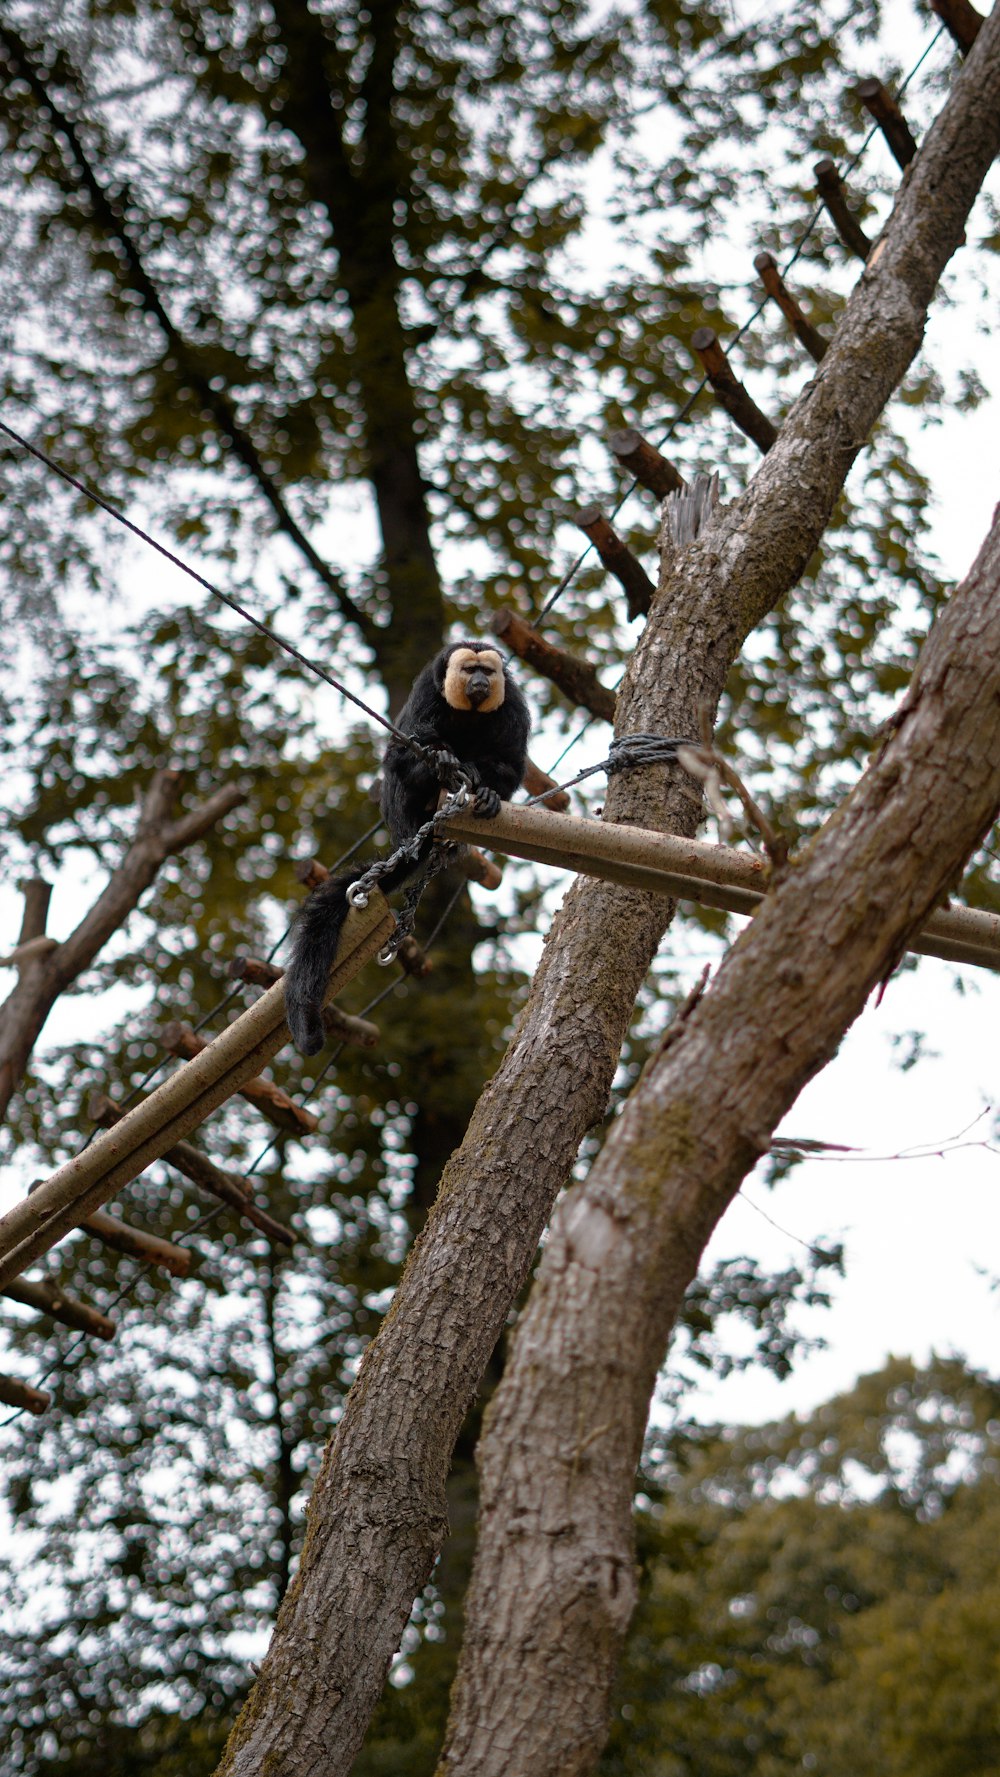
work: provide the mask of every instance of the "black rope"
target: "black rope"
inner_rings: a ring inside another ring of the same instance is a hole
[[[559,790],[568,790],[593,775],[603,773],[610,775],[616,772],[648,765],[673,763],[677,760],[679,749],[700,744],[689,737],[663,737],[648,733],[641,732],[616,738],[611,744],[607,758],[586,768],[569,781],[553,786]],[[544,803],[553,793],[551,788],[531,798],[526,805]]]

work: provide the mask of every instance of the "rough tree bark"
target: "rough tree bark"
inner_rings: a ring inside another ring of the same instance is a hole
[[[682,1298],[713,1228],[803,1086],[832,1056],[872,989],[894,965],[918,923],[960,876],[963,864],[1000,809],[1000,507],[987,544],[931,635],[884,750],[854,791],[786,875],[727,957],[706,997],[667,1032],[583,1185],[563,1199],[480,1446],[481,1499],[478,1553],[466,1608],[466,1632],[449,1736],[440,1769],[460,1777],[571,1777],[593,1770],[606,1737],[610,1687],[636,1595],[632,1497],[652,1390]]]
[[[17,1085],[23,1077],[35,1043],[57,998],[75,981],[131,913],[168,856],[187,848],[246,797],[237,786],[224,786],[205,803],[176,819],[170,818],[183,774],[170,768],[155,775],[143,803],[135,839],[95,903],[64,942],[44,940],[44,907],[37,930],[28,931],[29,901],[21,937],[33,940],[18,962],[18,982],[0,1008],[0,1119],[4,1116]]]
[[[585,1131],[602,1115],[636,994],[668,920],[667,904],[608,884],[577,882],[554,923],[527,1005],[500,1069],[477,1105],[465,1140],[446,1168],[439,1197],[378,1336],[368,1351],[314,1489],[300,1570],[284,1602],[270,1649],[219,1770],[228,1777],[280,1768],[284,1777],[331,1777],[349,1771],[417,1591],[426,1582],[445,1529],[445,1482],[455,1438]],[[696,733],[699,705],[715,709],[730,665],[748,633],[797,579],[816,547],[846,474],[875,420],[916,353],[937,279],[962,237],[966,217],[1000,143],[1000,9],[994,10],[901,190],[879,249],[853,293],[829,350],[745,493],[682,556],[665,561],[661,587],[618,699],[618,732]],[[610,782],[605,817],[692,834],[701,804],[681,775],[661,768],[627,774]]]

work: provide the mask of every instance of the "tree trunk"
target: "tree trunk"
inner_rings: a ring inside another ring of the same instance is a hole
[[[705,998],[669,1030],[584,1183],[562,1203],[480,1447],[480,1533],[453,1717],[440,1769],[457,1777],[575,1777],[594,1768],[606,1735],[610,1688],[636,1595],[632,1497],[652,1390],[681,1301],[715,1225],[806,1082],[834,1055],[844,1033],[935,903],[959,878],[963,864],[1000,809],[1000,510],[976,565],[934,629],[885,750],[733,946]]]
[[[371,54],[363,84],[364,130],[360,151],[347,149],[339,131],[345,114],[344,93],[335,93],[339,108],[334,110],[333,48],[319,14],[292,0],[276,0],[273,9],[286,52],[285,77],[272,108],[276,121],[293,130],[306,152],[300,171],[311,195],[328,215],[339,260],[339,275],[350,304],[354,336],[352,374],[357,381],[368,474],[374,496],[383,548],[382,566],[394,621],[368,634],[394,710],[402,703],[416,674],[441,645],[444,609],[418,452],[418,412],[406,361],[406,340],[399,310],[401,276],[393,247],[399,231],[395,211],[408,182],[408,168],[396,135],[394,71],[398,52],[399,14],[398,0],[372,0],[369,27]]]
[[[480,1099],[464,1142],[449,1164],[429,1223],[412,1253],[391,1310],[368,1351],[315,1485],[301,1568],[283,1606],[270,1649],[219,1770],[227,1777],[261,1772],[277,1757],[286,1777],[333,1777],[350,1769],[416,1593],[428,1578],[445,1529],[445,1479],[457,1432],[587,1129],[602,1116],[634,1000],[670,912],[651,896],[601,883],[576,882],[553,925],[527,1005],[500,1069]],[[747,491],[683,555],[665,561],[660,591],[618,697],[618,732],[698,733],[699,705],[714,709],[743,638],[796,581],[817,545],[848,469],[920,344],[928,305],[1000,140],[1000,9],[987,22],[902,190],[876,259],[860,278],[818,374],[800,397]],[[606,818],[693,834],[701,800],[680,772],[661,766],[611,779]]]

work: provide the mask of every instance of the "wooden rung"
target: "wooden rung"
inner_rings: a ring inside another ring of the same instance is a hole
[[[279,981],[193,1060],[186,1063],[112,1129],[97,1136],[89,1146],[0,1218],[0,1287],[9,1282],[155,1160],[198,1125],[256,1074],[290,1038],[284,1014],[284,983]],[[382,947],[396,924],[383,896],[375,890],[366,909],[350,909],[328,988],[328,998],[337,994]]]
[[[984,16],[967,0],[930,0],[932,9],[942,20],[964,56],[970,50],[984,21]]]
[[[240,1089],[240,1095],[257,1109],[273,1126],[293,1134],[311,1134],[319,1127],[319,1119],[312,1113],[300,1106],[285,1092],[272,1082],[258,1078],[246,1081]],[[164,1047],[177,1057],[190,1060],[204,1051],[208,1045],[206,1039],[194,1032],[191,1026],[181,1021],[173,1021],[162,1029],[160,1039]]]
[[[749,915],[761,902],[770,876],[767,861],[739,850],[623,825],[552,814],[540,808],[505,806],[494,820],[481,822],[483,840],[491,849],[584,874],[592,875],[676,899],[686,899]],[[908,947],[911,951],[1000,971],[1000,915],[954,906],[934,912]],[[470,819],[461,813],[447,823],[457,838],[464,838]]]
[[[691,339],[691,344],[718,399],[738,427],[766,454],[778,436],[778,430],[752,399],[742,382],[735,375],[714,330],[705,326],[696,330]]]
[[[284,970],[271,962],[242,954],[232,958],[228,966],[227,973],[229,979],[244,981],[248,984],[266,988],[274,985],[284,975]]]
[[[681,489],[687,484],[678,469],[653,446],[634,428],[625,428],[611,434],[608,441],[611,450],[621,466],[629,472],[640,485],[646,488],[661,500],[670,493]]]
[[[561,690],[571,701],[607,721],[613,722],[616,703],[615,693],[600,683],[596,668],[589,663],[549,642],[535,629],[515,613],[502,609],[491,618],[491,629],[515,654]]]
[[[568,791],[561,789],[551,777],[529,759],[526,763],[522,781],[523,787],[531,798],[544,796],[544,806],[555,811],[567,810],[570,805],[570,797]]]
[[[629,621],[648,613],[651,601],[656,589],[653,581],[597,505],[589,505],[577,511],[575,522],[593,544],[603,564],[625,591]]]
[[[423,979],[432,972],[433,964],[416,939],[411,934],[404,937],[397,950],[395,959],[406,975],[416,979]],[[358,1019],[349,1021],[364,1025],[367,1021]]]
[[[862,80],[855,88],[856,95],[878,126],[900,168],[904,171],[916,155],[918,145],[897,102],[877,78]]]
[[[294,1244],[295,1237],[291,1229],[258,1207],[245,1180],[240,1176],[217,1167],[202,1151],[187,1141],[176,1142],[161,1158],[202,1190],[224,1202],[252,1225],[269,1237],[286,1245]],[[88,1107],[91,1117],[104,1128],[113,1128],[126,1113],[104,1094],[93,1094]]]
[[[796,336],[816,363],[821,361],[827,349],[827,342],[807,318],[798,302],[786,286],[773,256],[767,252],[761,252],[754,258],[754,265],[768,295],[779,308]]]
[[[0,1375],[0,1401],[3,1405],[29,1411],[37,1415],[43,1413],[50,1405],[52,1397],[50,1393],[34,1388],[18,1379],[5,1375]]]
[[[67,1294],[50,1277],[43,1280],[19,1278],[0,1291],[4,1297],[24,1305],[72,1329],[86,1332],[104,1340],[109,1340],[115,1335],[116,1323],[112,1318]]]
[[[190,1248],[182,1247],[160,1237],[136,1228],[102,1210],[94,1210],[80,1225],[105,1246],[181,1277],[187,1276],[190,1271],[194,1256]]]
[[[851,253],[866,262],[873,245],[848,205],[846,190],[833,160],[829,158],[823,158],[815,164],[814,171],[821,200],[842,242]]]

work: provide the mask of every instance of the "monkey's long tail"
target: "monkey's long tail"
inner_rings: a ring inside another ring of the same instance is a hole
[[[322,1011],[328,979],[335,958],[349,905],[347,895],[349,888],[368,873],[365,867],[341,875],[329,877],[308,896],[295,923],[291,958],[284,978],[286,1014],[295,1046],[305,1057],[318,1053],[325,1041]],[[426,868],[426,857],[407,855],[381,872],[378,887],[388,893]]]
[[[313,1056],[324,1046],[325,1034],[321,1014],[326,987],[348,908],[347,890],[364,873],[360,870],[327,879],[314,890],[303,905],[295,926],[292,955],[284,978],[286,1014],[295,1046],[304,1056]]]

